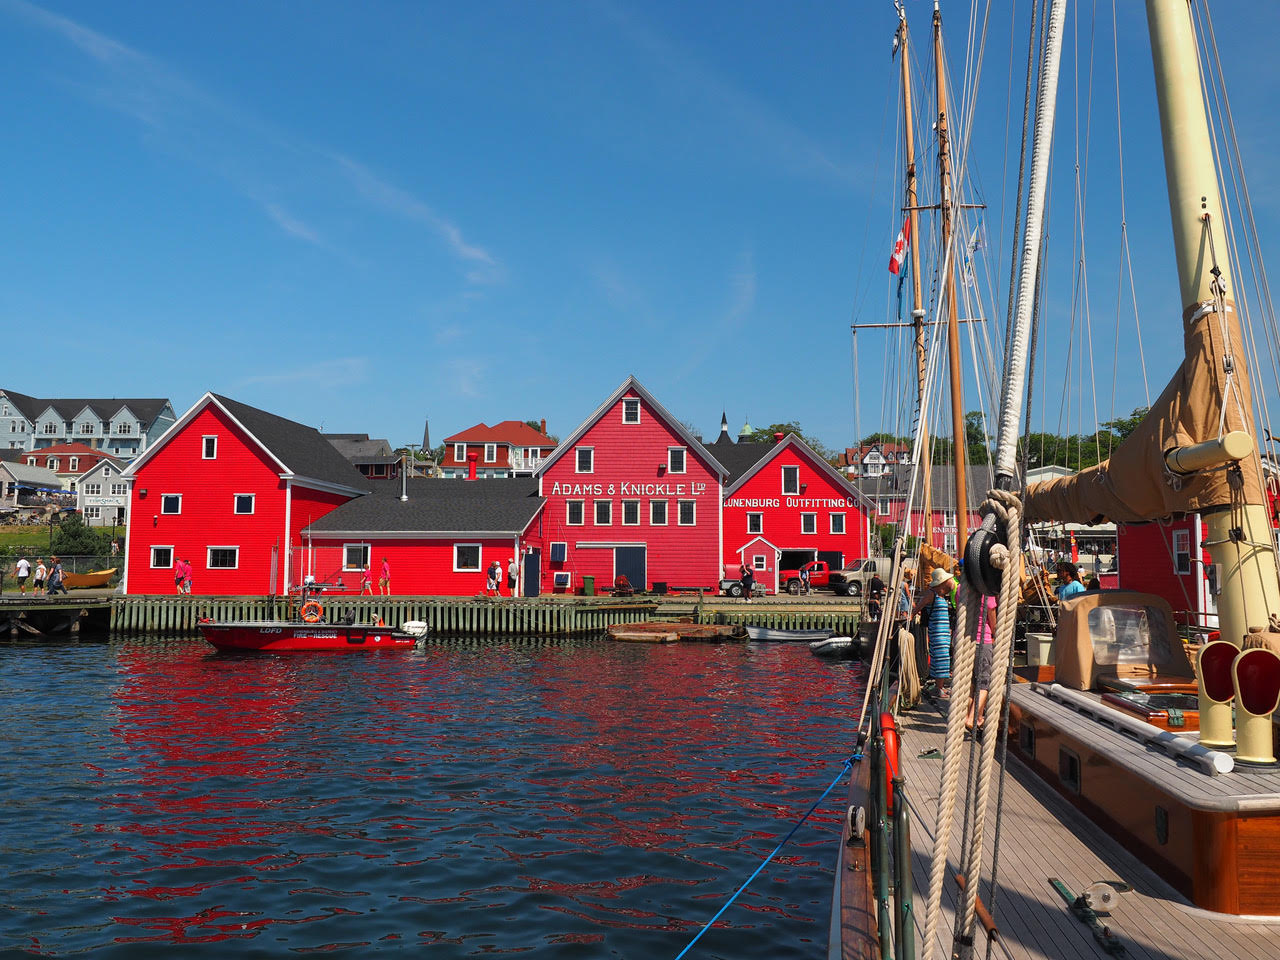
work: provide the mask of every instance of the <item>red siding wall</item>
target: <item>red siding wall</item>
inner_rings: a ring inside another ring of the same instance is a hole
[[[504,574],[502,594],[510,595],[505,583],[506,570],[510,559],[515,555],[511,539],[460,538],[458,542],[481,544],[480,572],[454,572],[453,540],[422,539],[369,540],[373,589],[377,592],[383,557],[389,561],[391,573],[390,591],[392,595],[441,596],[473,596],[485,593],[485,570],[496,557],[502,565]],[[312,562],[316,577],[320,582],[336,583],[340,575],[344,586],[343,594],[354,595],[360,593],[361,573],[357,570],[343,570],[343,545],[358,541],[315,538]]]
[[[553,593],[553,572],[570,571],[573,590],[582,587],[582,576],[593,575],[599,588],[613,585],[614,550],[606,548],[578,547],[579,543],[634,543],[646,545],[646,588],[659,581],[674,587],[716,587],[720,573],[720,484],[718,474],[688,449],[685,474],[667,473],[668,447],[686,444],[642,399],[639,424],[623,424],[621,399],[589,428],[579,442],[541,475],[541,494],[546,498],[541,533],[544,541],[542,591]],[[594,447],[594,468],[591,474],[576,474],[577,448]],[[566,502],[582,499],[585,513],[583,526],[567,526]],[[678,501],[694,500],[697,522],[689,527],[678,525]],[[623,500],[640,500],[640,522],[638,526],[623,525]],[[607,526],[595,526],[594,501],[610,501],[613,521]],[[650,502],[664,499],[668,512],[666,526],[651,525]],[[550,542],[568,543],[565,563],[550,563]]]
[[[803,549],[841,552],[847,562],[867,556],[867,526],[864,508],[796,446],[789,445],[749,478],[725,501],[724,520],[725,526],[723,563],[727,566],[741,563],[740,551],[747,542],[760,535],[780,550]],[[784,466],[797,466],[801,492],[789,495],[782,492],[782,470]],[[758,533],[748,533],[747,518],[748,513],[762,513],[763,529]],[[816,513],[816,532],[809,535],[802,532],[802,514]],[[837,536],[831,533],[832,514],[844,514],[845,533]],[[759,578],[772,590],[773,575]]]
[[[1208,534],[1203,522],[1197,525],[1195,517],[1184,517],[1164,525],[1159,523],[1119,525],[1117,531],[1117,558],[1119,562],[1119,588],[1154,594],[1168,600],[1181,622],[1183,611],[1191,611],[1193,615],[1188,622],[1202,625],[1203,617],[1201,590],[1207,564],[1211,562],[1208,553],[1198,548]],[[1189,531],[1192,560],[1190,572],[1184,575],[1176,574],[1173,557],[1173,536],[1175,531]]]

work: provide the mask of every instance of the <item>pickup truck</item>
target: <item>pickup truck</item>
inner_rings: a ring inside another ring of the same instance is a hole
[[[829,576],[829,585],[838,595],[858,597],[864,596],[867,592],[867,585],[877,573],[887,585],[891,570],[891,558],[876,557],[860,560],[852,570],[832,571]]]
[[[856,579],[857,573],[852,570],[832,570],[825,561],[814,560],[806,563],[797,569],[780,571],[779,578],[780,590],[784,590],[793,595],[798,595],[802,588],[801,571],[807,570],[809,574],[810,590],[820,588],[833,590],[837,595],[856,596],[860,595],[860,587]]]

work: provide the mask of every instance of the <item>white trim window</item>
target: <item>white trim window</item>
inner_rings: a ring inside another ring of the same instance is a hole
[[[161,508],[160,513],[163,515],[177,515],[181,514],[182,494],[161,494]]]
[[[478,543],[455,543],[453,553],[453,572],[482,572],[482,545]]]
[[[622,500],[622,517],[621,521],[623,526],[636,526],[640,525],[640,500],[630,499],[632,500]]]
[[[579,474],[589,474],[594,472],[594,447],[579,447],[575,449],[575,472]]]
[[[69,472],[79,472],[79,457],[70,457],[68,463],[68,468]]]
[[[173,568],[174,558],[174,547],[171,545],[153,545],[150,549],[150,567],[153,569],[169,569]]]
[[[553,586],[557,589],[570,589],[572,582],[572,573],[568,571],[555,571],[553,574]]]
[[[752,559],[752,566],[755,571],[764,571],[767,567],[767,559],[765,555],[755,554]]]
[[[93,482],[83,484],[83,491],[85,495],[90,496],[100,495],[102,492],[102,483],[91,483]]]
[[[798,495],[800,492],[799,469],[798,465],[783,465],[781,468],[781,491],[783,495]]]
[[[666,500],[650,500],[650,526],[665,526],[668,522],[668,505]]]
[[[566,525],[571,526],[580,526],[584,525],[584,500],[566,500]]]
[[[696,525],[696,500],[678,500],[678,526],[692,526]]]
[[[215,435],[206,435],[202,437],[202,459],[207,460],[212,460],[217,458],[217,447],[218,437]]]
[[[497,443],[486,443],[484,446],[484,461],[487,463],[493,463],[497,462]]]
[[[362,572],[370,568],[371,545],[367,543],[343,543],[343,571],[349,571]]]
[[[112,468],[108,465],[103,467],[101,476],[104,478],[108,478],[112,476]]]
[[[763,534],[763,513],[759,512],[750,512],[746,514],[747,530],[747,534]]]
[[[231,570],[238,569],[239,546],[208,546],[207,551],[207,570]]]
[[[622,404],[622,424],[638,424],[641,422],[640,407],[640,399],[628,397],[623,399]]]
[[[877,514],[881,516],[886,516],[890,514],[891,510],[891,504],[889,498],[879,498],[877,501]]]
[[[672,474],[682,474],[686,473],[687,463],[687,447],[668,447],[668,472]]]
[[[127,483],[111,483],[110,490],[111,495],[116,496],[127,494],[128,490]]]
[[[84,515],[85,519],[101,519],[101,508],[96,506],[86,506],[84,509]]]
[[[255,511],[256,494],[235,494],[233,502],[233,510],[236,515],[252,515]]]
[[[594,500],[594,526],[612,526],[612,500]]]
[[[802,534],[816,534],[817,528],[817,513],[806,512],[800,514]]]
[[[453,443],[453,459],[457,462],[466,464],[466,443]]]
[[[1174,564],[1174,572],[1178,575],[1189,575],[1192,569],[1190,534],[1190,530],[1173,530],[1172,535],[1172,545]]]
[[[56,473],[60,468],[60,459],[57,457],[47,457],[47,469]]]
[[[841,513],[833,513],[829,515],[830,519],[830,533],[833,535],[844,535],[846,531],[845,514]]]

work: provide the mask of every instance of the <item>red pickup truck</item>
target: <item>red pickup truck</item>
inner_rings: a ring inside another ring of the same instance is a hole
[[[830,577],[831,571],[827,562],[820,560],[814,560],[803,564],[800,568],[791,570],[781,570],[779,574],[779,589],[784,590],[793,595],[799,595],[803,587],[802,571],[808,571],[809,589],[830,587]]]

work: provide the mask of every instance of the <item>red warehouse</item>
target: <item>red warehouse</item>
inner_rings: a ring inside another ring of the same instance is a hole
[[[1216,599],[1216,573],[1210,556],[1203,546],[1208,526],[1197,513],[1162,522],[1118,525],[1116,547],[1119,569],[1118,588],[1159,595],[1170,603],[1177,619],[1192,627],[1214,628],[1218,626]]]
[[[721,437],[708,449],[731,471],[724,496],[723,565],[728,569],[746,563],[752,566],[756,578],[769,592],[778,593],[780,570],[794,570],[810,560],[824,560],[831,569],[839,569],[869,554],[870,520],[875,505],[793,433],[773,444],[731,442],[726,421],[722,421]]]
[[[611,586],[623,575],[636,590],[663,583],[670,588],[716,588],[720,574],[721,484],[728,471],[631,376],[546,459],[536,473],[545,502],[541,534],[546,544],[542,591],[575,591],[590,578],[601,587]]]
[[[367,492],[369,482],[315,429],[208,392],[123,473],[131,482],[125,591],[134,594],[174,592],[174,563],[181,558],[192,565],[193,593],[226,595],[283,594],[303,576],[294,566],[291,545],[297,543],[301,530],[344,503]]]

